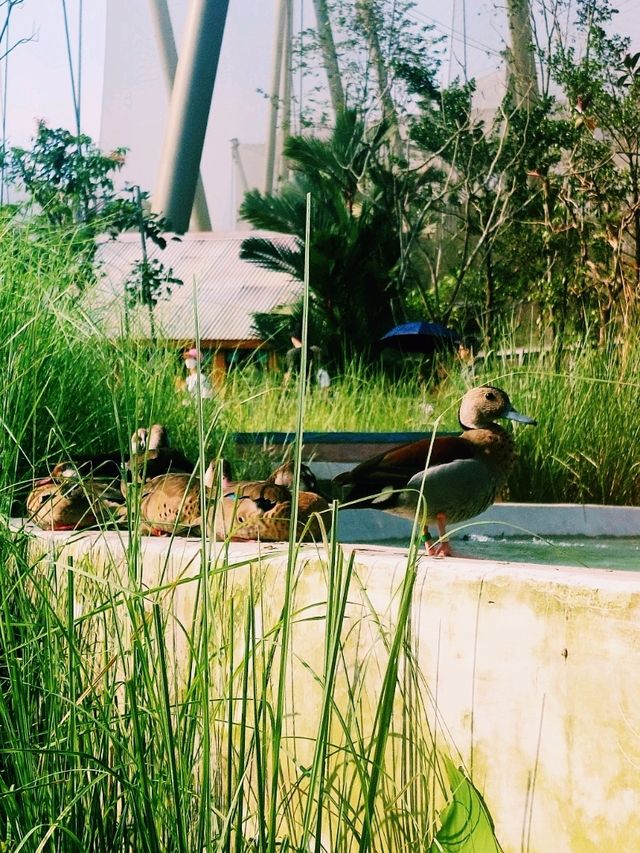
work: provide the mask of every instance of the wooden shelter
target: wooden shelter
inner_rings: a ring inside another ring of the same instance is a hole
[[[186,234],[176,238],[169,237],[164,250],[147,241],[146,249],[149,260],[158,259],[171,276],[181,280],[182,284],[172,285],[170,295],[158,301],[153,311],[153,329],[157,338],[175,342],[178,349],[193,346],[196,340],[196,316],[201,349],[212,353],[215,373],[226,371],[229,363],[248,351],[263,349],[269,353],[270,365],[276,361],[268,342],[261,341],[253,327],[253,314],[286,307],[294,303],[301,295],[301,283],[286,274],[265,269],[240,258],[240,247],[248,232],[204,232]],[[108,336],[120,336],[124,332],[142,338],[153,339],[150,314],[147,306],[127,307],[126,285],[144,254],[139,234],[125,234],[101,244],[97,253],[98,281],[88,297],[88,309]],[[250,236],[267,236],[289,247],[294,245],[294,237],[252,231]]]

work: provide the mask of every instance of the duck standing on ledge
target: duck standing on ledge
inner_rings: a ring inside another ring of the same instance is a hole
[[[378,509],[413,519],[422,493],[426,511],[423,528],[428,555],[451,556],[451,548],[446,536],[446,524],[454,522],[461,522],[486,510],[494,501],[506,483],[515,459],[515,444],[511,435],[494,421],[500,417],[535,426],[536,421],[516,411],[504,390],[488,385],[471,389],[463,397],[459,412],[459,421],[463,431],[461,435],[427,438],[400,446],[369,459],[334,479],[334,484],[347,490],[343,498],[349,501],[359,501],[358,506]],[[428,523],[437,522],[440,539],[434,547],[430,543]]]

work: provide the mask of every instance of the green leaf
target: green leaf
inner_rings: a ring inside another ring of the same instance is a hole
[[[466,774],[454,765],[450,758],[444,755],[443,759],[451,791],[451,799],[440,815],[441,825],[429,849],[429,853],[503,853],[495,836],[494,825],[484,800]]]

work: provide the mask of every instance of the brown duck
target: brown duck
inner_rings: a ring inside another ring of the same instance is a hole
[[[103,481],[91,478],[80,480],[76,478],[62,476],[57,478],[51,477],[39,480],[26,498],[26,506],[28,519],[43,529],[57,531],[81,529],[122,522],[127,510],[122,504],[120,493],[111,480]]]
[[[201,530],[201,492],[199,479],[192,473],[180,472],[170,472],[147,479],[139,488],[140,510],[140,529],[143,534],[160,535],[199,535]],[[208,500],[212,500],[215,496],[214,482],[219,468],[219,461],[215,458],[209,465],[205,473],[204,482]],[[231,470],[225,459],[222,464],[222,477],[223,489],[228,484]],[[159,448],[150,446],[151,452]],[[152,437],[151,445],[156,444]]]
[[[515,443],[510,433],[494,422],[497,418],[503,418],[534,425],[534,420],[516,411],[504,391],[491,385],[470,389],[463,397],[459,411],[459,421],[463,431],[460,436],[443,436],[405,444],[366,460],[350,471],[335,478],[334,483],[347,491],[343,498],[360,501],[358,506],[376,508],[413,519],[422,491],[426,508],[423,530],[427,544],[427,553],[446,557],[452,553],[446,535],[446,523],[463,521],[482,512],[492,504],[505,485],[515,458]],[[430,546],[428,523],[437,522],[440,541],[436,546]]]
[[[213,508],[210,517],[210,533],[218,538],[237,540],[288,541],[291,534],[291,512],[293,497],[290,487],[293,480],[293,467],[290,462],[281,466],[265,481],[227,482],[223,493]],[[298,491],[298,535],[304,542],[321,538],[323,527],[318,514],[323,513],[324,530],[330,526],[328,502],[320,495],[311,491]],[[315,485],[313,475],[309,470],[309,475]]]
[[[182,473],[167,473],[148,480],[140,486],[140,532],[144,534],[157,535],[173,534],[178,535],[199,535],[201,519],[200,502],[200,486],[198,481],[192,474]]]
[[[182,473],[191,474],[196,466],[180,451],[169,446],[168,434],[165,426],[161,424],[154,424],[148,431],[144,428],[138,429],[133,435],[131,441],[132,454],[126,466],[131,473],[131,477],[137,481],[150,480],[158,476],[169,473]]]

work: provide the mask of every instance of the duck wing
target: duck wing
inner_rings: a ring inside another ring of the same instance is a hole
[[[140,515],[145,529],[170,533],[183,534],[201,526],[199,485],[193,482],[188,474],[162,474],[146,482],[142,488],[140,499]]]
[[[426,466],[430,470],[459,460],[474,459],[479,451],[463,436],[441,436],[433,440],[428,438],[404,444],[365,460],[353,469],[334,478],[334,485],[350,487],[345,498],[349,500],[358,500],[375,497],[381,493],[405,487],[414,476],[424,471]]]
[[[485,462],[479,458],[456,459],[456,460],[431,467],[414,475],[407,484],[406,489],[388,496],[386,509],[391,509],[397,513],[413,517],[421,494],[426,502],[427,520],[434,520],[438,515],[444,514],[449,522],[461,521],[483,512],[494,500],[500,485]]]
[[[247,498],[256,504],[262,512],[267,512],[273,509],[277,504],[290,503],[291,499],[291,493],[288,487],[268,481],[238,481],[228,484],[224,497]]]

